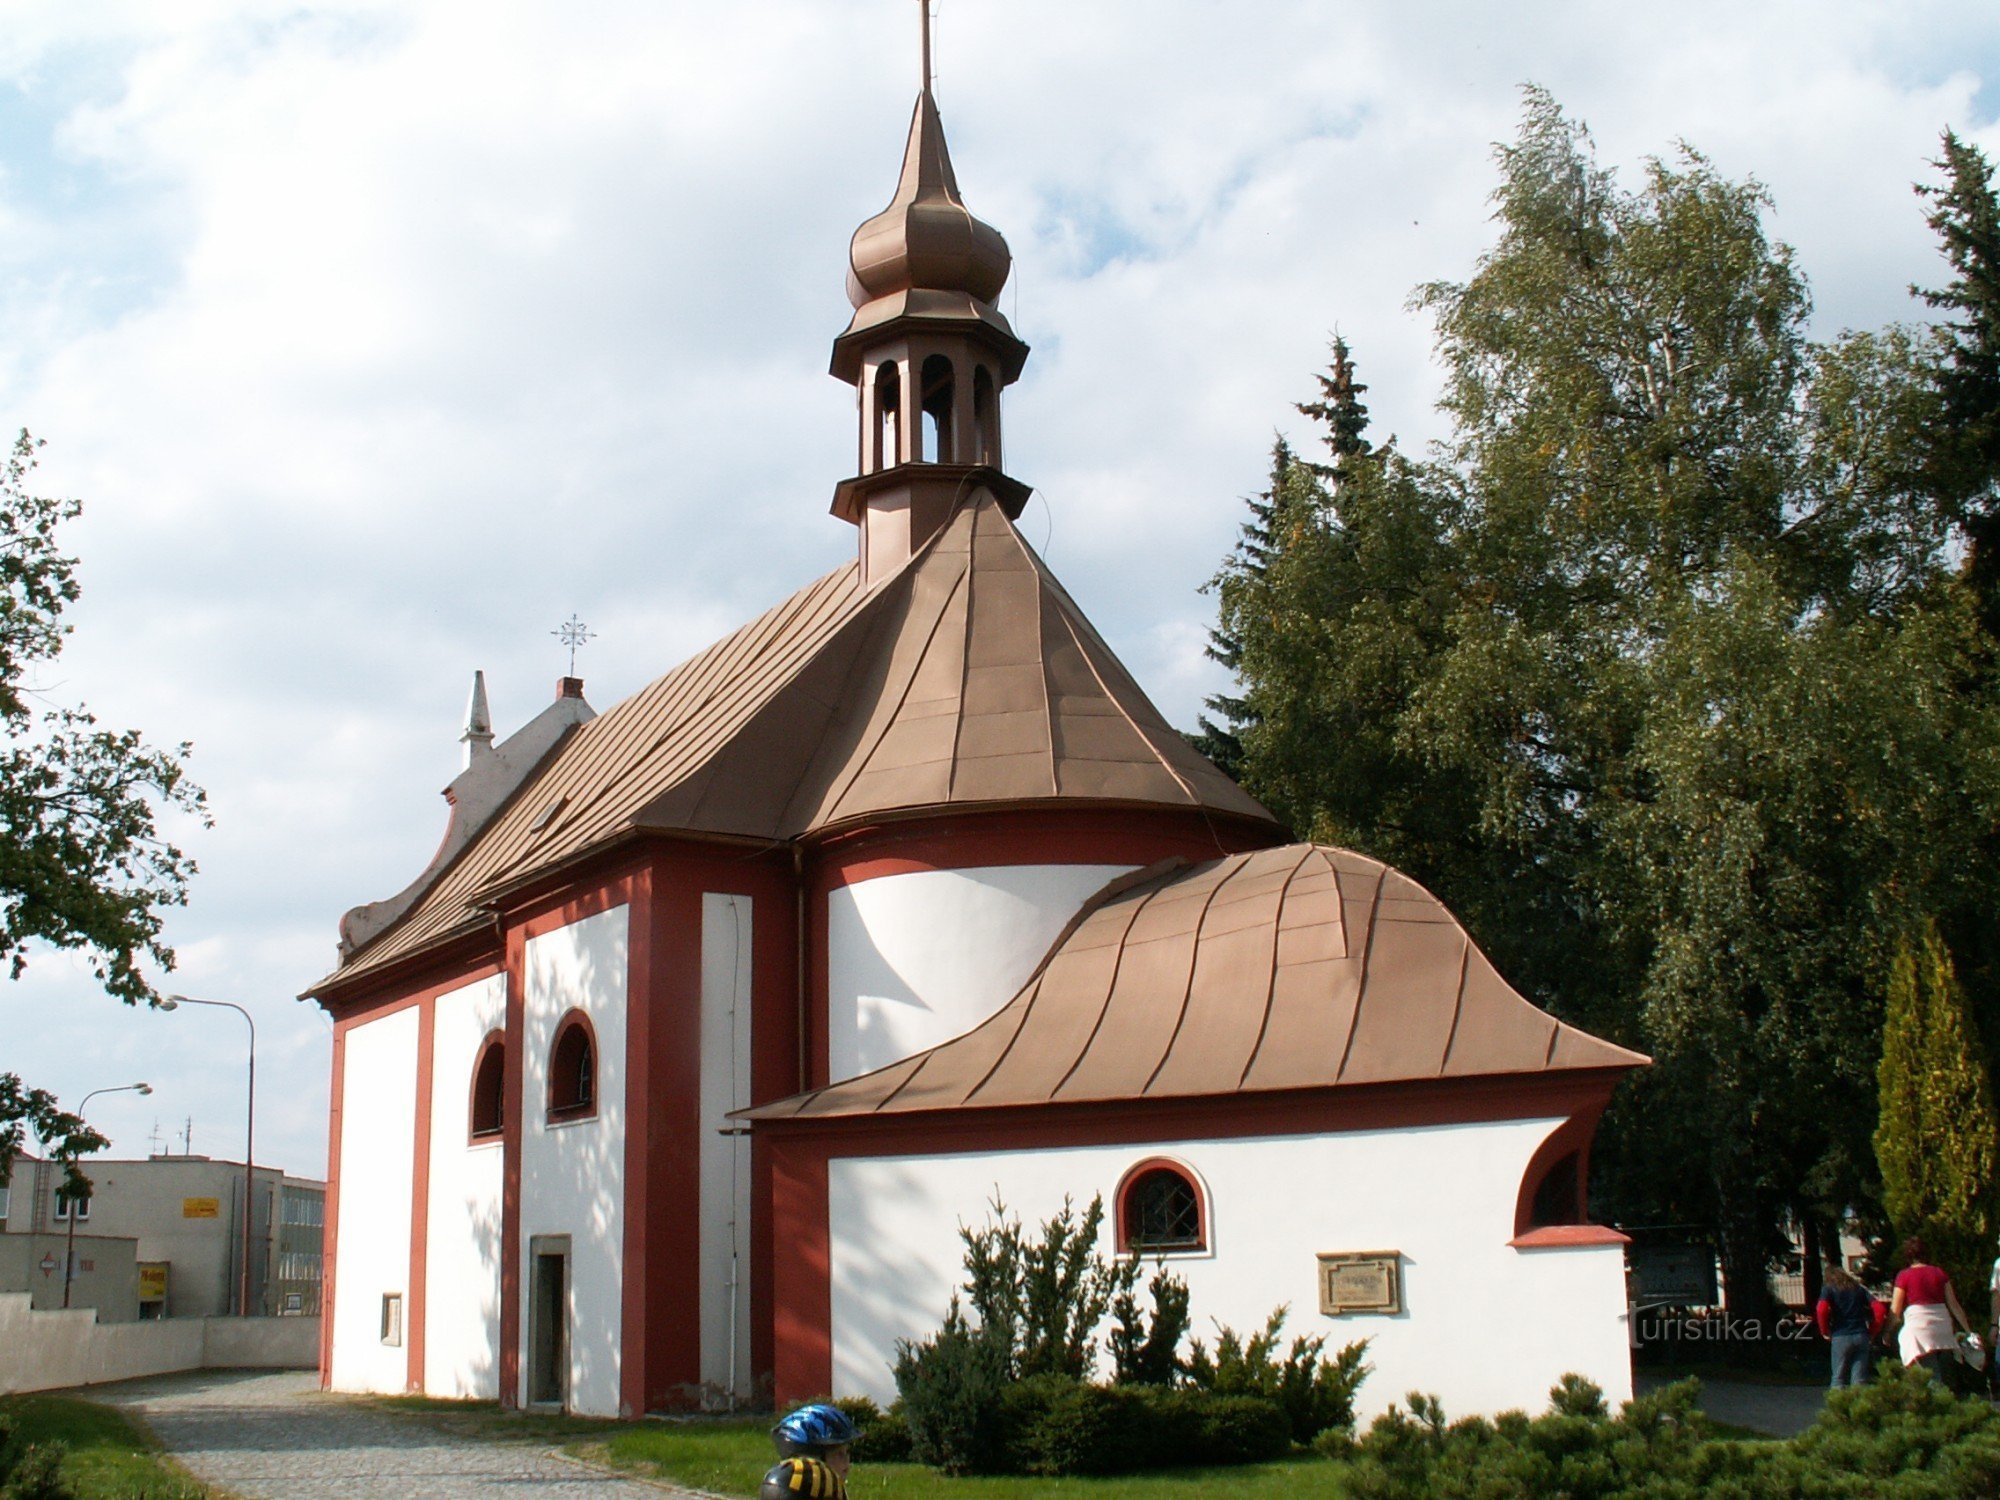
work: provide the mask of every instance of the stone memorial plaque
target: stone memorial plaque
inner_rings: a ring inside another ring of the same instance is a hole
[[[1367,1313],[1393,1315],[1403,1312],[1400,1276],[1400,1254],[1395,1251],[1327,1253],[1318,1256],[1318,1273],[1320,1313],[1330,1316]]]

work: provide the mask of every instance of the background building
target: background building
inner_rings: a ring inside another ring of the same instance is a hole
[[[80,1261],[71,1288],[71,1306],[102,1306],[109,1320],[114,1299],[85,1298],[80,1288],[84,1242],[129,1241],[137,1317],[194,1317],[236,1314],[240,1309],[244,1165],[200,1156],[156,1156],[137,1160],[99,1160],[86,1163],[92,1197],[80,1207],[75,1227]],[[249,1311],[257,1315],[310,1315],[319,1313],[324,1182],[291,1176],[275,1168],[255,1168],[251,1207]],[[62,1175],[56,1164],[22,1158],[16,1161],[7,1215],[0,1219],[0,1234],[62,1244],[70,1232],[69,1205],[57,1191]],[[12,1244],[0,1244],[0,1290],[27,1290],[10,1276],[13,1262],[23,1257]],[[35,1307],[61,1306],[58,1276],[57,1300],[48,1303],[37,1286]],[[23,1264],[39,1267],[41,1256],[32,1254]]]

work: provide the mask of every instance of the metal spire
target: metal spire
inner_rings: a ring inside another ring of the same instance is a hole
[[[929,94],[932,90],[933,76],[931,34],[930,0],[919,0],[921,20],[920,31],[922,82],[922,93]]]

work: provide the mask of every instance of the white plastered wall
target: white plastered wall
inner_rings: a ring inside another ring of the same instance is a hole
[[[896,1394],[890,1370],[896,1339],[924,1337],[936,1329],[963,1274],[958,1225],[981,1226],[996,1195],[1032,1230],[1072,1198],[1080,1208],[1101,1193],[1107,1206],[1102,1250],[1113,1251],[1112,1195],[1126,1170],[1150,1156],[1164,1156],[1187,1165],[1207,1187],[1210,1251],[1171,1259],[1190,1290],[1194,1334],[1212,1345],[1217,1321],[1248,1334],[1281,1302],[1290,1306],[1285,1335],[1326,1332],[1329,1352],[1365,1336],[1372,1370],[1357,1399],[1363,1421],[1416,1390],[1438,1394],[1451,1416],[1516,1408],[1541,1411],[1556,1379],[1572,1370],[1598,1383],[1614,1404],[1631,1396],[1622,1254],[1619,1245],[1525,1251],[1509,1247],[1518,1188],[1533,1151],[1562,1121],[1539,1119],[1315,1136],[1081,1147],[1030,1152],[834,1160],[829,1175],[834,1390],[885,1401]],[[1400,1251],[1405,1311],[1400,1316],[1322,1316],[1318,1311],[1318,1253]]]
[[[1111,879],[1134,867],[1122,865],[1046,865],[915,872],[877,877],[838,888],[828,895],[830,1071],[835,1081],[872,1071],[961,1035],[989,1017],[1017,992],[1085,901]]]
[[[521,1401],[527,1398],[531,1242],[535,1236],[570,1236],[568,1407],[581,1415],[618,1416],[620,1411],[625,1155],[626,1003],[628,984],[628,907],[620,906],[528,940],[524,954],[523,1103],[520,1230],[522,1363]],[[547,1117],[549,1055],[558,1023],[573,1008],[588,1016],[596,1039],[596,1115],[585,1119],[551,1123]]]
[[[504,1157],[500,1139],[469,1140],[472,1076],[485,1036],[505,1025],[505,977],[496,976],[440,995],[434,1003],[430,1153],[427,1203],[424,1390],[434,1396],[495,1400],[499,1397],[500,1223]],[[510,1076],[519,1069],[518,1058],[506,1059]]]
[[[401,1393],[408,1389],[407,1327],[417,1091],[419,1010],[411,1007],[347,1029],[344,1045],[334,1315],[330,1385],[341,1391]],[[401,1343],[384,1344],[381,1328],[384,1296],[402,1297],[405,1320]]]
[[[701,1379],[711,1396],[730,1393],[741,1399],[752,1394],[750,1359],[751,1152],[747,1132],[727,1115],[751,1102],[751,1001],[753,901],[749,896],[709,893],[703,896],[701,941],[700,1192]]]

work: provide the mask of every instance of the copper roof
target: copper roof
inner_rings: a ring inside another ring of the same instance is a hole
[[[1269,813],[1203,758],[1164,720],[1024,540],[990,491],[979,487],[913,560],[873,590],[862,591],[854,564],[826,576],[572,733],[535,778],[396,924],[360,950],[329,980],[347,981],[482,924],[480,903],[496,892],[645,830],[782,842],[861,820],[941,809],[1057,801],[1180,808],[1272,824]]]
[[[1387,866],[1347,850],[1292,844],[1190,866],[1152,869],[1109,885],[1058,942],[1023,990],[990,1019],[967,1034],[877,1072],[744,1113],[756,1119],[848,1117],[958,1108],[1170,1098],[1637,1066],[1648,1059],[1557,1021],[1511,989],[1436,897]]]

